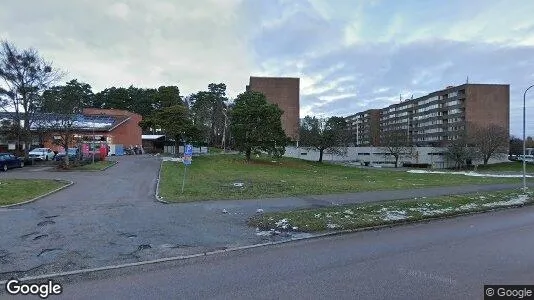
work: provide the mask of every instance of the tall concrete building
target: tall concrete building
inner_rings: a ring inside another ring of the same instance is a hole
[[[251,75],[249,83],[246,87],[247,92],[249,90],[263,93],[266,97],[268,102],[278,105],[281,110],[283,110],[282,120],[282,125],[286,135],[294,141],[299,141],[299,124],[300,116],[299,112],[300,108],[300,78],[278,77],[252,77]]]
[[[380,130],[371,131],[365,130],[365,112],[359,113],[346,118],[353,136],[358,135],[358,139],[362,141],[373,141],[369,144],[364,143],[363,145],[379,146],[381,138],[383,143],[384,136],[393,131],[401,131],[406,133],[406,138],[415,145],[422,146],[444,146],[450,141],[458,139],[464,133],[470,134],[477,127],[487,127],[491,125],[498,125],[509,133],[510,86],[501,84],[465,84],[457,86],[450,86],[446,88],[415,99],[411,99],[380,109],[379,117],[367,118],[370,127],[380,128]]]
[[[380,109],[371,109],[366,111],[362,112],[346,117],[346,120],[349,131],[351,134],[351,144],[357,147],[362,146],[373,146],[379,144],[380,128]]]

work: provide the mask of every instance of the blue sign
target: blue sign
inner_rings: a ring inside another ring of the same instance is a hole
[[[186,144],[185,147],[184,155],[189,156],[191,156],[193,153],[193,148],[191,144]]]
[[[185,155],[183,159],[183,161],[184,165],[188,166],[191,165],[192,160],[191,156]]]

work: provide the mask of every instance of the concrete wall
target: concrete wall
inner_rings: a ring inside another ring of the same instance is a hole
[[[203,154],[208,153],[208,147],[200,147],[202,148],[197,147],[193,147],[193,154]],[[164,146],[164,153],[171,154],[175,154],[176,150],[175,146]],[[179,154],[184,153],[184,148],[183,146],[179,146]]]
[[[347,147],[347,156],[342,156],[325,153],[323,155],[323,161],[349,162],[368,163],[371,165],[378,165],[386,167],[394,167],[394,160],[393,156],[389,155],[379,147]],[[454,162],[448,160],[444,154],[438,155],[445,152],[445,148],[423,147],[417,147],[413,156],[404,156],[399,159],[399,167],[404,162],[423,164],[431,164],[433,168],[445,168],[454,166]],[[314,161],[318,161],[319,157],[319,151],[306,149],[307,148],[286,147],[286,151],[284,156]],[[497,163],[509,160],[505,154],[502,158],[496,159],[491,159],[488,163]],[[474,161],[473,164],[482,164],[482,161]]]

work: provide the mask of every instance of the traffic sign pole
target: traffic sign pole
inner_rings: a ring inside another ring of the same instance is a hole
[[[183,195],[184,190],[186,175],[187,169],[187,165],[184,165],[184,173],[182,187],[181,192]]]
[[[186,144],[184,148],[184,156],[182,162],[183,160],[184,168],[184,175],[182,185],[182,192],[183,194],[185,184],[186,174],[188,166],[191,165],[192,160],[193,148],[191,144]]]

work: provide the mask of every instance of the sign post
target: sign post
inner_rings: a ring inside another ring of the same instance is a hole
[[[192,145],[188,144],[186,144],[184,148],[184,156],[182,162],[183,160],[184,168],[184,175],[182,184],[182,188],[181,192],[183,193],[185,184],[186,174],[188,166],[191,165],[192,159],[193,149]]]

